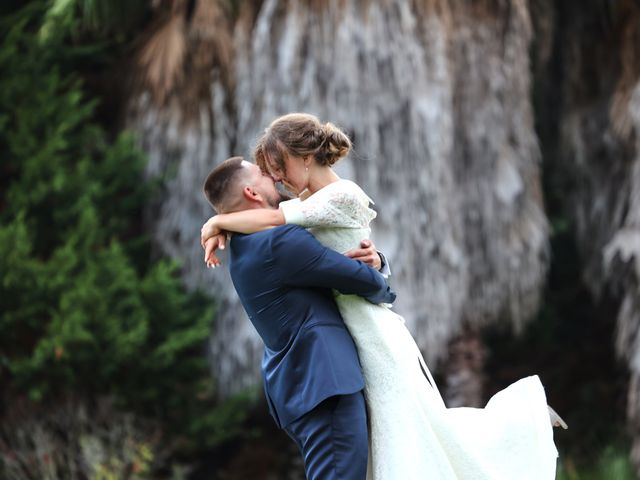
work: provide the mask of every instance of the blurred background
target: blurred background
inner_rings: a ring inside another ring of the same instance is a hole
[[[2,0],[0,12],[0,475],[4,479],[302,479],[302,464],[293,444],[268,417],[260,380],[261,343],[238,302],[225,269],[206,270],[197,234],[211,213],[200,188],[210,168],[231,155],[249,155],[258,135],[275,116],[294,111],[311,112],[342,127],[354,141],[354,152],[337,166],[338,173],[359,183],[375,201],[378,214],[371,237],[391,262],[397,305],[434,372],[449,406],[482,406],[493,393],[525,375],[540,374],[550,402],[571,427],[554,435],[560,453],[558,479],[633,479],[640,468],[640,1],[628,0]]]

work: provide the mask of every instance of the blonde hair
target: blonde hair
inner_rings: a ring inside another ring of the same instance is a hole
[[[341,130],[333,124],[329,122],[322,124],[316,116],[303,113],[291,113],[275,119],[265,131],[254,150],[254,155],[256,163],[262,171],[269,172],[269,163],[276,165],[282,172],[286,173],[284,160],[286,156],[303,157],[311,155],[319,165],[331,166],[341,159],[348,155],[352,147],[349,137]]]

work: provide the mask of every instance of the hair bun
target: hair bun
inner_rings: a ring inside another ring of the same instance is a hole
[[[298,157],[302,158],[311,155],[319,165],[329,166],[348,155],[352,147],[349,137],[341,130],[330,122],[322,124],[315,115],[304,113],[290,113],[277,118],[269,126],[259,140],[254,150],[254,154],[257,163],[263,171],[268,171],[269,166],[277,168],[286,175],[286,168],[285,161],[286,157]]]
[[[331,166],[341,159],[348,155],[352,147],[351,141],[347,135],[335,125],[330,122],[326,122],[322,127],[324,135],[324,140],[319,157],[323,159],[325,164]]]

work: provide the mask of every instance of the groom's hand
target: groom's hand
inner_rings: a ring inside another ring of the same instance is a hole
[[[368,239],[363,239],[360,244],[360,248],[351,249],[345,253],[346,256],[362,262],[379,271],[382,265],[380,257],[372,241]]]

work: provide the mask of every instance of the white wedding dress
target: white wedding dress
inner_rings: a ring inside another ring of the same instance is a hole
[[[544,390],[537,376],[522,379],[492,397],[485,408],[446,408],[419,350],[402,318],[384,305],[374,305],[357,296],[336,294],[336,300],[345,322],[356,344],[365,380],[365,396],[368,410],[370,443],[368,480],[551,480],[555,478],[557,451],[554,443]],[[369,208],[371,200],[354,182],[339,179],[302,201],[297,199],[281,203],[286,222],[307,227],[322,244],[339,252],[344,252],[359,245],[361,240],[370,236],[369,223],[377,214]]]

